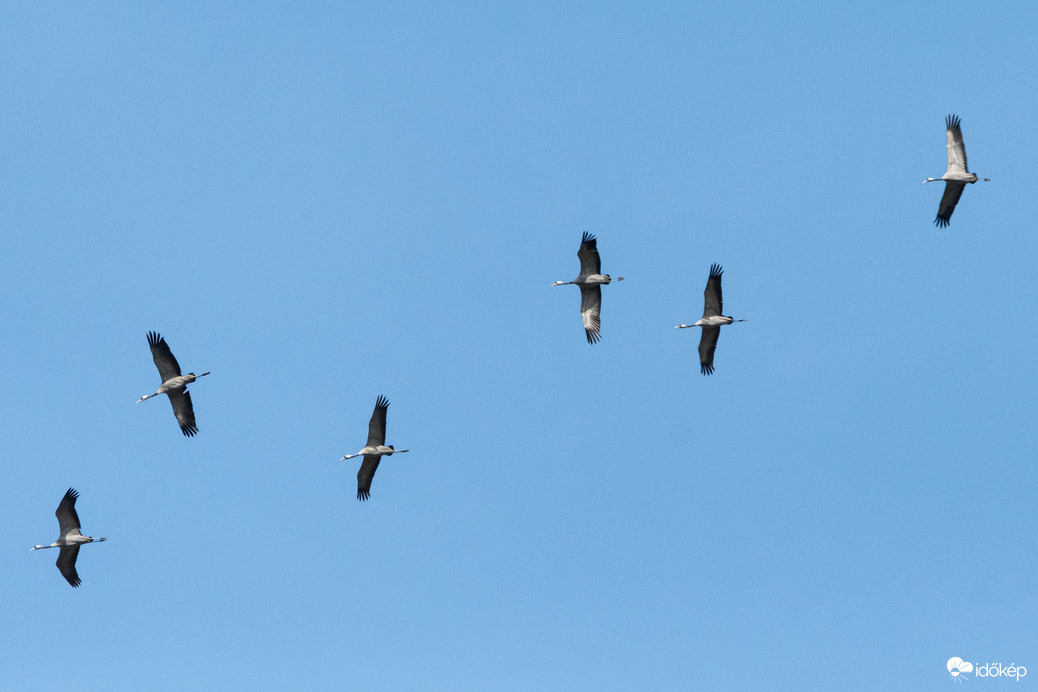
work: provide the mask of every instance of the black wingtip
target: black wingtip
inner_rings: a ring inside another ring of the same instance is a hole
[[[68,500],[74,503],[79,495],[78,491],[71,487],[66,491],[62,501]]]
[[[594,344],[598,342],[601,337],[599,332],[589,330],[585,330],[586,334],[587,342],[590,344]]]
[[[960,128],[961,124],[960,118],[957,115],[951,114],[946,116],[946,128],[950,130],[956,129]]]
[[[389,402],[384,396],[380,395],[377,398],[375,408],[388,408]]]
[[[596,244],[596,236],[586,231],[582,235],[582,244],[590,244],[593,249]]]
[[[368,500],[370,496],[370,492],[365,490],[358,490],[357,496],[357,500],[364,501]]]
[[[943,217],[939,215],[934,220],[935,225],[939,228],[945,228],[949,225],[950,221],[950,217]]]
[[[715,263],[711,263],[709,278],[720,277],[723,273],[723,269],[720,264]]]
[[[194,425],[188,425],[186,426],[181,426],[181,428],[183,435],[188,437],[192,437],[198,433],[198,428]]]
[[[711,364],[701,364],[701,374],[706,375],[712,375],[714,371],[714,366]]]
[[[74,588],[78,588],[81,584],[81,580],[77,577],[74,579],[68,579],[68,583]]]
[[[158,333],[153,331],[148,331],[147,336],[148,342],[150,347],[155,347],[164,340]]]

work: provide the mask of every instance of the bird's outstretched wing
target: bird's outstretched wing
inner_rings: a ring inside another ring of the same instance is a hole
[[[76,562],[80,548],[79,544],[78,545],[64,546],[60,548],[59,555],[55,564],[62,575],[72,587],[77,587],[82,584],[75,567]]]
[[[948,171],[963,174],[969,174],[966,154],[963,137],[961,129],[961,122],[958,116],[954,115],[950,115],[946,117],[946,126],[948,161]]]
[[[387,399],[380,395],[377,399],[372,415],[369,421],[369,430],[367,446],[373,447],[386,444],[385,443],[387,412],[389,403]]]
[[[602,293],[600,285],[580,285],[582,301],[581,313],[588,343],[596,343],[600,338],[600,317]]]
[[[578,254],[581,266],[580,277],[581,278],[594,274],[601,274],[601,262],[599,254],[597,250],[597,241],[595,236],[587,232],[583,232],[582,241]]]
[[[721,330],[719,326],[703,327],[699,349],[701,368],[702,375],[709,375],[713,374],[714,370],[713,362],[714,354]]]
[[[174,377],[181,375],[181,369],[164,338],[157,333],[157,332],[148,332],[147,338],[153,356],[153,360],[159,372],[163,383]]]
[[[75,508],[75,504],[79,494],[74,488],[69,488],[63,497],[55,513],[59,523],[61,537],[63,538],[69,535],[79,535],[81,526],[78,514]]]
[[[721,282],[723,271],[720,265],[715,263],[711,265],[707,284],[704,293],[704,309],[703,318],[710,317],[719,316],[723,314],[723,306]]]
[[[167,392],[170,402],[183,434],[190,437],[196,435],[198,432],[190,394],[184,386]]]
[[[939,210],[934,223],[941,228],[946,227],[950,224],[950,219],[966,185],[966,182],[947,180],[946,187],[939,206]]]
[[[358,489],[357,496],[358,500],[365,501],[370,497],[370,489],[373,477],[380,463],[381,455],[369,456],[371,455],[364,455],[362,463],[357,475],[358,485]]]

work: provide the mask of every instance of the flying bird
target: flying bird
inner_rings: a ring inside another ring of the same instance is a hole
[[[55,513],[59,522],[60,532],[58,540],[49,545],[36,545],[31,550],[43,549],[56,547],[60,549],[58,558],[55,564],[63,576],[73,588],[80,586],[81,582],[75,567],[81,544],[106,541],[106,537],[95,538],[82,535],[80,531],[81,525],[75,506],[79,494],[74,488],[68,488]]]
[[[340,459],[346,460],[362,455],[364,459],[357,475],[358,485],[357,499],[362,501],[367,500],[370,495],[371,482],[383,455],[390,456],[396,453],[406,453],[407,449],[395,450],[393,446],[385,446],[385,438],[387,411],[389,403],[383,396],[378,396],[369,424],[369,432],[366,446],[354,454],[348,454]]]
[[[702,327],[702,332],[699,351],[702,374],[709,375],[714,372],[713,359],[720,332],[720,326],[745,321],[745,319],[734,320],[731,316],[723,316],[723,306],[721,282],[723,271],[720,265],[715,263],[711,265],[707,284],[704,293],[704,310],[703,317],[693,324],[679,324],[676,328],[681,329],[693,327]]]
[[[614,280],[607,274],[601,274],[601,262],[597,247],[596,236],[584,231],[578,255],[581,266],[580,275],[573,282],[557,281],[551,285],[556,286],[574,284],[579,286],[581,291],[581,313],[588,343],[596,343],[600,338],[601,286]],[[625,277],[617,277],[615,281],[622,281]]]
[[[950,219],[967,183],[973,184],[979,180],[977,175],[969,172],[959,116],[949,114],[946,118],[948,166],[947,172],[939,178],[927,178],[924,183],[943,180],[947,183],[934,223],[939,227],[945,227],[949,225]],[[983,181],[991,181],[987,177]]]
[[[197,378],[210,374],[208,371],[196,376],[193,372],[182,376],[180,366],[163,337],[155,332],[149,332],[147,336],[154,362],[159,372],[162,381],[161,385],[155,393],[142,396],[137,403],[161,394],[168,396],[182,432],[186,436],[194,436],[198,431],[190,395],[186,388],[187,384],[194,382]]]

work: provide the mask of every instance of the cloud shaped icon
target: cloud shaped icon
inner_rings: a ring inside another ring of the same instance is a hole
[[[956,677],[962,673],[968,673],[973,672],[973,664],[969,662],[965,661],[958,657],[951,657],[947,663],[947,669],[953,677]]]

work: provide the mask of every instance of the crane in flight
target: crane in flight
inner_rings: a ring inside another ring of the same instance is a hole
[[[573,284],[578,285],[581,291],[581,314],[588,344],[596,343],[600,338],[600,317],[602,296],[601,285],[608,284],[613,280],[622,281],[624,277],[613,278],[607,274],[601,274],[601,262],[597,247],[596,236],[584,231],[578,255],[581,267],[579,276],[571,282],[557,281],[551,285],[556,286]]]
[[[356,453],[343,456],[340,460],[346,460],[359,456],[364,456],[363,461],[357,475],[358,484],[357,499],[363,501],[370,497],[370,489],[373,477],[379,465],[382,456],[390,456],[396,453],[406,453],[407,449],[397,450],[391,445],[385,445],[387,412],[389,403],[381,394],[377,399],[372,415],[369,421],[369,432],[366,446]]]
[[[721,326],[744,321],[745,319],[734,320],[731,316],[723,316],[723,306],[721,280],[723,272],[722,266],[715,263],[711,265],[707,283],[704,293],[704,308],[703,317],[693,324],[680,324],[675,327],[681,329],[695,327],[702,327],[702,331],[699,351],[702,375],[711,375],[714,371],[713,360]]]
[[[946,185],[934,223],[939,227],[948,227],[950,219],[967,183],[971,184],[980,180],[977,175],[969,172],[960,120],[957,115],[947,115],[946,120],[946,126],[948,169],[940,178],[927,178],[924,183],[944,180]],[[990,181],[990,178],[983,178],[984,181]]]
[[[142,396],[136,403],[165,393],[168,397],[183,434],[189,437],[198,433],[190,394],[185,385],[195,382],[197,378],[211,374],[206,372],[196,376],[193,372],[182,376],[180,366],[163,337],[152,331],[147,336],[153,359],[162,380],[161,385],[156,392]]]
[[[92,542],[105,542],[106,537],[96,538],[82,535],[80,521],[75,506],[79,494],[74,488],[69,488],[59,504],[55,514],[59,522],[60,532],[57,541],[49,545],[36,545],[31,550],[54,548],[59,548],[59,555],[55,564],[62,575],[72,587],[79,587],[81,583],[75,565],[81,545]]]

